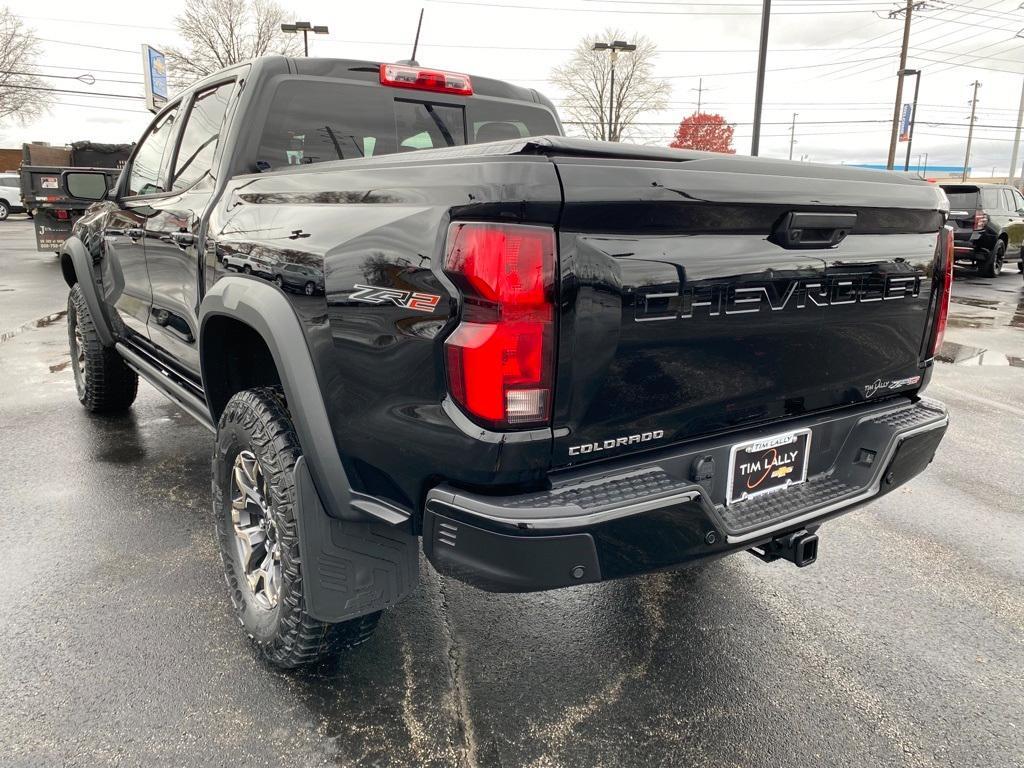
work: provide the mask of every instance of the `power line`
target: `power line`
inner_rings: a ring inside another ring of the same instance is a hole
[[[476,2],[472,0],[425,0],[429,2],[438,4],[485,7],[491,9],[496,8],[522,10],[559,11],[559,12],[617,14],[654,15],[687,16],[695,15],[702,16],[760,16],[759,12],[738,11],[734,12],[725,11],[721,12],[703,11],[655,11],[589,8],[576,8],[482,2]],[[792,12],[778,12],[772,15],[806,15],[857,14],[871,12],[865,9],[855,9],[853,10],[826,10],[816,11],[800,10]]]
[[[58,75],[35,72],[7,70],[0,70],[0,74],[15,75],[56,79],[66,79],[75,80],[89,84],[85,78],[90,78],[94,82],[106,82],[128,84],[143,85],[143,80],[126,80],[120,79],[98,78],[94,77],[91,73],[85,72],[81,75],[77,76],[69,75]]]
[[[36,91],[60,93],[109,98],[113,98],[139,100],[143,100],[144,96],[108,93],[99,93],[87,91],[31,86],[9,85],[4,85],[4,89],[12,89]]]
[[[114,52],[129,53],[136,55],[141,55],[140,50],[134,50],[113,48],[69,41],[55,40],[44,38],[35,38],[40,41],[72,46],[90,48]]]

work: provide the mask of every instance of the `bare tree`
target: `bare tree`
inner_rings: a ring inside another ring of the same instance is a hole
[[[644,112],[664,109],[671,90],[667,82],[653,75],[653,61],[657,46],[643,35],[627,35],[620,30],[609,28],[598,34],[585,36],[578,45],[570,61],[554,69],[550,79],[567,93],[562,110],[588,138],[617,141],[628,135],[638,117]],[[607,50],[592,51],[595,42],[609,42],[615,40],[625,40],[636,45],[636,51],[618,53],[616,57],[614,94],[610,93],[612,56]],[[615,101],[609,110],[610,97]]]
[[[175,19],[179,33],[185,41],[185,47],[166,46],[169,76],[176,87],[183,87],[227,66],[270,53],[294,56],[302,52],[301,40],[297,36],[281,33],[280,26],[285,19],[285,10],[273,0],[186,0],[184,12]]]
[[[34,63],[39,51],[38,42],[32,30],[24,26],[20,19],[3,6],[0,10],[0,121],[10,118],[24,123],[44,113],[47,107],[45,92],[36,89],[44,87],[44,82],[37,76]]]

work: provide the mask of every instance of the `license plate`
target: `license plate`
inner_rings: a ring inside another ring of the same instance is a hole
[[[736,444],[731,449],[726,504],[733,504],[766,493],[778,491],[806,480],[811,438],[810,429],[804,429]]]

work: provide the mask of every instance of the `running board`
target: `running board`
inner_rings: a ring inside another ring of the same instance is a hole
[[[121,342],[117,342],[114,347],[127,364],[162,394],[212,432],[216,434],[216,429],[210,417],[206,403],[191,393],[180,384],[173,373],[142,356]]]

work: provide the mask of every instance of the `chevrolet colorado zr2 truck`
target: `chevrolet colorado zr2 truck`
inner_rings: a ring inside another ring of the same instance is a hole
[[[267,57],[227,69],[180,93],[153,119],[113,190],[101,175],[67,170],[64,181],[71,194],[96,200],[62,247],[62,270],[70,291],[67,325],[78,397],[90,412],[119,412],[132,405],[140,376],[212,431],[212,499],[226,579],[238,618],[263,658],[290,668],[366,639],[383,610],[408,595],[417,580],[419,550],[443,574],[492,591],[545,590],[676,568],[743,551],[805,565],[815,560],[821,523],[898,488],[928,466],[947,427],[946,408],[923,396],[946,322],[953,256],[944,195],[932,185],[872,171],[565,138],[551,103],[535,91],[477,76],[367,61]],[[301,266],[315,290],[284,290],[271,276]],[[227,265],[257,261],[267,267],[247,274]]]

